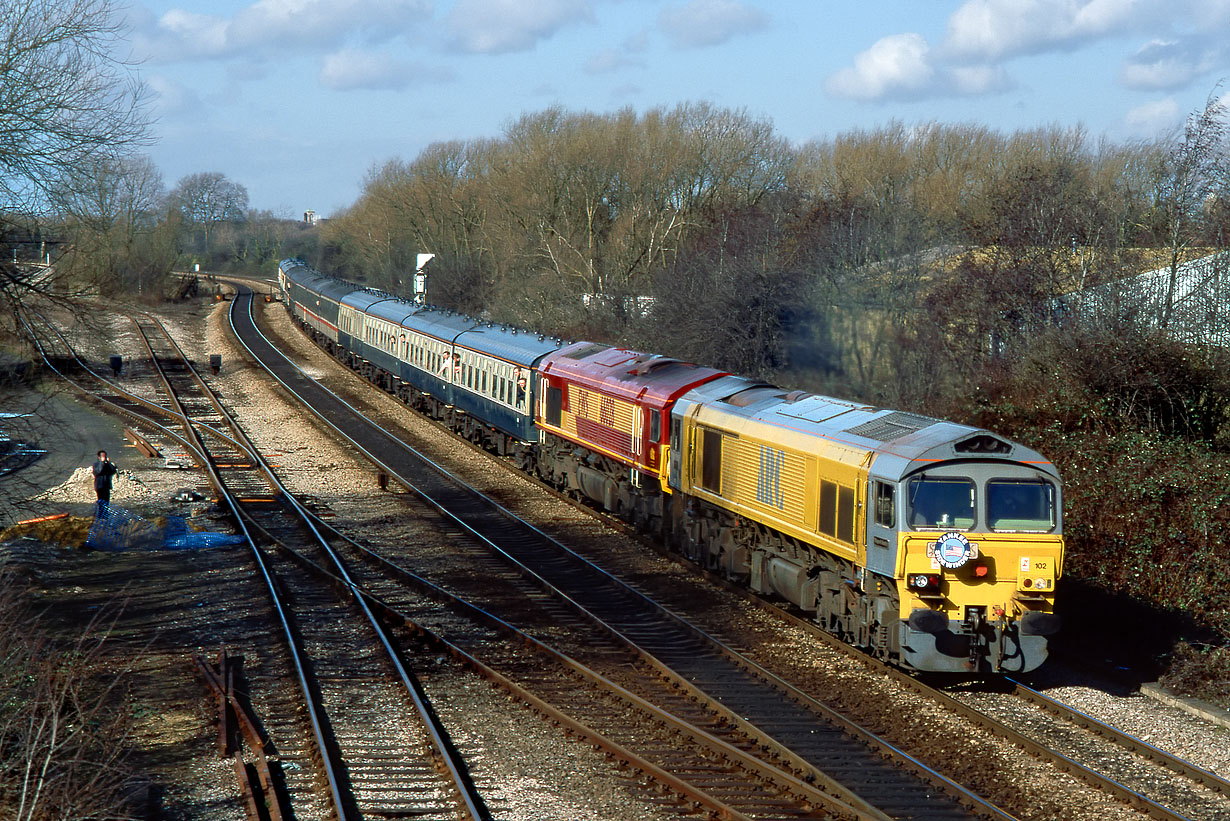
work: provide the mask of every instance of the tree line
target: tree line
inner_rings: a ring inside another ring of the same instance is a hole
[[[567,336],[592,336],[658,350],[763,377],[783,375],[895,404],[917,404],[941,382],[949,389],[1003,353],[1032,330],[1051,299],[1164,264],[1176,274],[1186,260],[1224,247],[1230,219],[1224,106],[1212,97],[1181,133],[1128,144],[1092,138],[1080,127],[1048,127],[1003,134],[982,125],[891,124],[792,147],[764,119],[702,103],[602,114],[550,108],[512,121],[499,138],[435,143],[412,160],[392,159],[370,170],[358,202],[324,227],[317,260],[325,269],[392,291],[406,292],[418,252],[433,252],[429,300],[446,307]]]

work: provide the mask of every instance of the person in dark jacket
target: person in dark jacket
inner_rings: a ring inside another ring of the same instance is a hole
[[[113,476],[117,473],[117,468],[108,458],[105,449],[97,452],[97,461],[93,463],[92,470],[94,478],[94,486],[98,501],[105,504],[109,504],[112,487]]]

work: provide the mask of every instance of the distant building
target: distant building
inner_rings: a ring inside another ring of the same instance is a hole
[[[303,221],[307,224],[313,226],[319,222],[319,219],[314,210],[307,210],[304,212]]]
[[[1230,346],[1230,252],[1223,251],[1180,264],[1177,268],[1172,294],[1169,268],[1162,268],[1060,297],[1053,305],[1061,314],[1089,319],[1131,320],[1153,327],[1160,327],[1168,299],[1172,299],[1167,334],[1181,342]]]
[[[617,300],[622,300],[623,311],[627,314],[642,317],[648,316],[654,306],[656,301],[655,297],[647,296],[626,295],[621,298],[604,294],[582,293],[582,302],[588,308],[603,306],[613,308],[618,304]]]

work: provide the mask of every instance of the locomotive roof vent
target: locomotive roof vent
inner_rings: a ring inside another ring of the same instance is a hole
[[[1012,445],[988,433],[983,433],[975,435],[956,443],[954,447],[955,452],[961,454],[993,454],[1006,455],[1012,451]]]
[[[784,397],[784,401],[788,403],[794,403],[800,400],[813,395],[807,391],[799,390],[793,390]]]
[[[935,419],[914,414],[894,411],[847,429],[845,432],[882,442],[888,442],[917,432],[936,423]]]

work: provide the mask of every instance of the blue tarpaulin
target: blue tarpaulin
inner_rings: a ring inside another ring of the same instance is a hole
[[[188,528],[186,518],[179,516],[168,516],[165,526],[160,526],[124,508],[100,501],[96,503],[94,520],[85,543],[87,547],[109,551],[121,551],[137,549],[152,550],[166,549],[173,550],[196,549],[245,544],[244,536],[223,533],[194,531]]]

